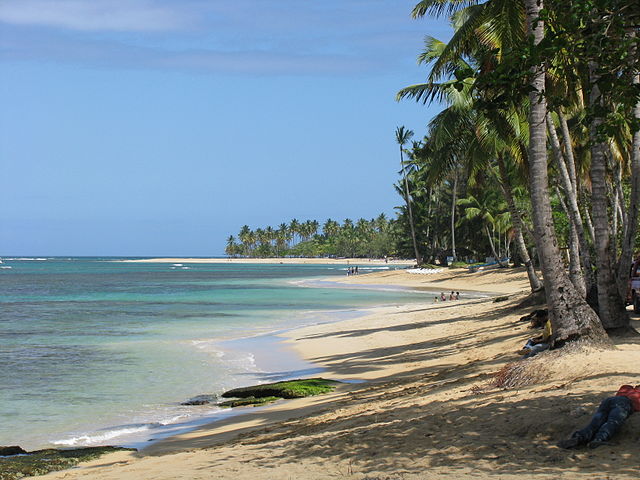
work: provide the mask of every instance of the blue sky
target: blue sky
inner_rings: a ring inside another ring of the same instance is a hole
[[[254,228],[307,219],[371,218],[382,212],[391,215],[400,201],[392,186],[398,171],[398,147],[394,140],[395,126],[404,125],[421,136],[438,107],[395,101],[395,93],[404,86],[422,81],[427,70],[415,64],[426,34],[445,39],[450,35],[447,21],[409,18],[415,1],[400,0],[3,0],[0,4],[0,148],[0,255],[222,255],[226,238],[246,223]]]

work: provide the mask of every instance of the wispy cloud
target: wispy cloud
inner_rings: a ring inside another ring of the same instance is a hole
[[[0,22],[16,25],[52,27],[83,31],[109,31],[146,32],[176,30],[185,28],[192,23],[192,19],[183,11],[149,0],[3,0],[0,4]]]
[[[156,0],[0,0],[0,23],[4,23],[0,37],[0,58],[15,61],[47,61],[107,67],[142,68],[239,74],[352,74],[362,72],[384,72],[413,63],[422,42],[425,24],[410,20],[409,11],[415,0]]]
[[[144,46],[133,46],[105,40],[88,40],[80,42],[68,38],[45,34],[35,34],[27,36],[21,36],[20,40],[0,36],[0,56],[6,60],[19,61],[46,61],[62,64],[76,64],[91,65],[107,68],[147,69],[240,75],[246,74],[257,75],[299,75],[318,74],[322,75],[351,74],[367,71],[375,71],[381,68],[380,59],[362,58],[350,55],[330,54],[303,54],[288,52],[249,50],[239,50],[232,52],[210,49],[191,48],[178,50],[169,50]]]

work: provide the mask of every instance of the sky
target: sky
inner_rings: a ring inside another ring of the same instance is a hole
[[[427,69],[415,63],[427,34],[445,40],[451,35],[447,20],[410,18],[414,0],[4,0],[0,1],[0,256],[28,255],[121,256],[223,256],[227,237],[246,224],[255,229],[291,221],[372,218],[383,212],[391,217],[402,200],[393,189],[399,171],[399,152],[393,132],[403,124],[421,138],[439,107],[394,100],[397,90],[425,80]]]

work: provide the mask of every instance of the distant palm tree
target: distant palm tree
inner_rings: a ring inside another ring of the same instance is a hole
[[[229,256],[234,256],[235,258],[237,247],[235,238],[232,234],[231,236],[229,236],[227,240],[227,244],[225,249],[225,253]]]
[[[296,237],[300,232],[300,224],[296,218],[292,219],[289,225],[289,229],[291,236],[291,238],[294,245],[296,242]]]
[[[401,171],[403,175],[405,191],[405,199],[407,206],[407,211],[409,220],[412,239],[416,261],[418,265],[422,265],[422,259],[418,249],[413,216],[411,205],[411,198],[409,192],[409,187],[405,169],[404,158],[404,147],[413,135],[413,131],[405,129],[405,126],[396,127],[395,137],[396,135],[396,141],[399,145],[400,149]]]

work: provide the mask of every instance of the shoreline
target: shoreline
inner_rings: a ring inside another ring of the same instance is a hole
[[[546,352],[528,361],[541,377],[529,384],[506,390],[491,385],[496,370],[519,359],[515,352],[532,332],[518,318],[535,307],[517,310],[516,306],[527,294],[520,289],[523,273],[508,271],[476,276],[472,287],[487,290],[493,281],[496,294],[508,294],[508,300],[498,303],[491,299],[375,307],[367,316],[293,329],[281,335],[285,343],[307,360],[326,367],[325,376],[367,381],[344,385],[330,395],[278,402],[272,406],[248,409],[241,414],[159,442],[138,453],[115,453],[72,470],[50,474],[46,478],[117,480],[161,479],[218,477],[239,480],[262,480],[293,477],[309,479],[342,478],[401,478],[411,480],[455,478],[466,475],[514,480],[526,475],[538,479],[612,477],[624,479],[637,478],[638,454],[634,434],[640,427],[640,415],[631,417],[617,438],[621,446],[588,451],[565,452],[554,444],[586,421],[603,396],[640,376],[640,343],[633,338],[617,340],[617,350],[585,350]],[[448,288],[460,280],[470,285],[468,278],[457,279],[432,277],[438,287]],[[424,278],[412,280],[399,271],[397,281],[424,284]],[[370,284],[381,282],[380,273],[367,275]],[[344,281],[362,282],[362,276]],[[633,324],[638,329],[640,321],[636,315]]]
[[[213,258],[191,257],[158,257],[156,258],[124,259],[120,260],[113,260],[114,262],[127,263],[179,263],[186,264],[190,263],[195,264],[271,264],[276,265],[280,264],[297,265],[354,265],[391,266],[408,266],[415,265],[415,260],[410,260],[390,259],[386,260],[382,259],[340,258],[250,258]]]

